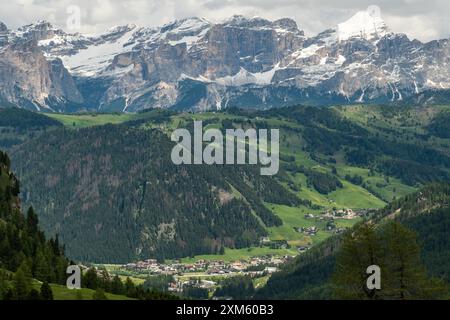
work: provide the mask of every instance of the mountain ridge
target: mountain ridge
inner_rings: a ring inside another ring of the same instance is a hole
[[[106,112],[111,111],[131,112],[149,108],[170,108],[199,111],[206,110],[218,110],[229,107],[254,107],[267,108],[293,105],[300,103],[321,104],[344,103],[400,103],[406,100],[424,104],[433,100],[421,101],[420,95],[431,90],[438,91],[433,97],[438,96],[440,91],[450,89],[448,60],[450,56],[450,41],[446,39],[423,43],[417,40],[411,40],[405,35],[391,32],[377,12],[361,11],[343,23],[311,37],[306,36],[294,20],[288,18],[272,21],[257,17],[234,16],[216,24],[201,18],[194,17],[177,20],[158,27],[139,27],[132,24],[112,28],[103,34],[93,35],[69,34],[45,21],[22,27],[15,31],[2,27],[6,36],[0,52],[19,46],[15,55],[20,58],[25,43],[59,68],[60,76],[51,85],[62,90],[31,95],[37,103],[55,111],[67,111],[66,102],[76,104],[69,111],[90,110]],[[7,91],[3,80],[0,84],[0,94],[22,106],[23,102]],[[55,95],[62,103],[56,104],[49,96]],[[0,75],[8,71],[0,69]]]

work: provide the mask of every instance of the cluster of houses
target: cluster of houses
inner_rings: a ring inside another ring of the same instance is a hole
[[[195,280],[188,280],[182,281],[178,280],[169,284],[168,291],[174,293],[182,293],[184,289],[185,288],[189,286],[196,287],[208,290],[209,291],[213,291],[217,286],[217,282],[210,280],[201,279],[197,279]]]
[[[300,233],[304,233],[306,235],[311,236],[315,236],[319,230],[319,228],[315,226],[312,226],[308,227],[302,227],[296,228],[296,231]]]
[[[263,246],[268,247],[272,249],[286,249],[290,248],[290,246],[286,240],[270,240],[269,237],[261,237],[260,240],[260,245]]]
[[[365,216],[371,212],[371,209],[353,210],[348,208],[346,209],[333,209],[322,212],[320,215],[315,215],[311,213],[308,213],[303,216],[307,219],[315,219],[321,221],[331,218],[348,219],[350,220],[358,217]]]
[[[350,220],[359,217],[368,215],[370,212],[367,210],[361,210],[355,211],[351,209],[334,209],[325,211],[320,214],[306,213],[304,216],[305,219],[309,219],[318,222],[326,222],[324,230],[338,234],[344,232],[347,228],[337,227],[334,220],[337,219],[348,219]],[[319,228],[316,226],[311,226],[307,227],[294,227],[294,230],[299,233],[302,233],[308,236],[314,236],[318,234]],[[306,245],[301,247],[297,247],[298,251],[301,253],[309,249]]]
[[[161,263],[154,259],[149,259],[123,265],[122,267],[128,270],[154,275],[180,275],[196,273],[204,273],[210,275],[224,275],[240,273],[244,274],[255,275],[266,273],[269,274],[278,271],[277,267],[282,264],[293,258],[293,256],[288,256],[278,257],[271,255],[265,255],[267,256],[253,257],[248,260],[241,260],[230,262],[226,262],[222,260],[215,260],[209,261],[203,260],[199,260],[193,263],[183,263],[178,260],[166,263]]]
[[[326,218],[334,218],[347,219],[349,220],[354,219],[358,217],[363,217],[369,214],[374,210],[372,209],[367,209],[355,210],[355,211],[351,209],[331,209],[333,210],[328,210],[322,213],[322,216]]]
[[[324,212],[322,215],[325,217],[334,218],[349,219],[353,219],[359,216],[358,215],[355,211],[354,211],[351,209],[334,209]]]

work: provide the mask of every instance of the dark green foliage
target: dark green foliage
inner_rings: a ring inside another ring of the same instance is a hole
[[[111,293],[119,295],[123,295],[124,293],[124,286],[119,276],[117,276],[117,275],[113,277],[110,287],[111,287]]]
[[[30,294],[32,277],[31,270],[26,261],[24,261],[15,273],[13,277],[13,281],[14,299],[19,300],[27,300]]]
[[[0,148],[5,149],[9,149],[20,144],[25,140],[31,139],[43,132],[44,132],[52,128],[62,127],[61,123],[42,114],[37,113],[17,108],[10,108],[2,109],[0,107]]]
[[[295,162],[295,157],[293,156],[282,154],[280,154],[280,159],[281,161],[290,162]]]
[[[402,227],[396,228],[381,228],[377,232],[380,240],[377,245],[382,253],[376,256],[383,258],[380,264],[387,264],[386,268],[394,270],[398,269],[398,261],[409,259],[412,265],[414,282],[425,288],[434,289],[426,292],[414,289],[414,298],[435,298],[442,295],[444,286],[440,279],[450,283],[450,246],[449,242],[450,196],[450,183],[437,183],[425,187],[418,192],[396,200],[375,214],[372,219],[377,225],[381,225],[393,218],[417,233],[417,244],[411,232]],[[256,297],[263,298],[298,299],[330,299],[332,290],[331,278],[336,266],[336,257],[341,248],[342,236],[335,236],[307,252],[301,255],[285,267],[283,271],[275,274],[270,278],[267,285],[257,293]],[[390,290],[388,299],[399,298],[399,291]],[[362,253],[368,252],[364,247],[347,242],[354,248]],[[423,264],[425,269],[433,279],[428,279],[420,269]],[[418,260],[418,244],[421,248],[421,259]],[[346,233],[346,237],[354,236],[353,230]],[[358,261],[354,256],[346,261]],[[395,275],[389,279],[399,279]],[[399,259],[402,254],[408,255]],[[396,236],[404,234],[400,239]],[[399,244],[406,245],[403,249]]]
[[[418,236],[418,240],[421,247],[422,260],[431,275],[444,278],[450,285],[450,239],[449,235],[450,231],[450,184],[446,183],[436,183],[428,186],[417,192],[395,201],[379,212],[376,218],[380,219],[396,211],[401,208],[401,213],[397,218],[402,224],[416,231]]]
[[[248,299],[252,298],[255,292],[255,289],[251,278],[247,276],[238,276],[234,277],[230,277],[225,279],[221,284],[219,288],[215,291],[214,296],[223,298],[228,297],[238,300]]]
[[[24,109],[12,108],[0,109],[0,127],[13,127],[21,130],[33,128],[40,128],[56,126],[57,127],[62,127],[61,123],[57,121],[42,114],[37,113],[29,111]]]
[[[282,271],[272,275],[265,287],[256,292],[256,298],[265,299],[295,299],[299,298],[310,299],[330,299],[331,295],[327,295],[332,287],[328,284],[335,266],[335,255],[336,251],[339,246],[335,238],[332,238],[327,240],[322,244],[296,258],[294,261],[284,267]]]
[[[95,269],[94,268],[90,268],[89,270],[84,273],[82,279],[82,283],[83,287],[95,290],[99,288],[99,285],[102,285],[99,283],[101,280],[97,275],[97,273]]]
[[[11,280],[11,274],[5,270],[4,269],[0,269],[0,300],[5,297],[6,294],[10,288],[9,287],[9,283]]]
[[[418,183],[424,184],[432,182],[441,181],[445,181],[449,179],[449,175],[446,171],[424,164],[415,163],[415,162],[407,160],[399,160],[396,159],[392,160],[387,160],[381,161],[376,165],[378,169],[388,175],[396,177],[400,179],[405,183],[409,185],[414,185]]]
[[[15,272],[13,279],[13,296],[9,298],[20,299],[27,299],[30,293],[31,287],[31,278],[56,283],[64,283],[65,279],[65,271],[69,261],[66,259],[57,239],[46,240],[44,235],[38,226],[38,218],[32,207],[29,209],[26,217],[22,214],[18,197],[19,193],[19,182],[9,170],[10,163],[7,155],[0,151],[0,269],[4,269]]]
[[[49,282],[43,282],[40,289],[40,295],[43,300],[53,300],[53,293],[51,288],[48,283]]]
[[[260,236],[265,235],[265,227],[279,226],[283,222],[267,208],[263,202],[275,203],[292,206],[303,205],[311,207],[310,202],[299,199],[282,185],[286,185],[293,191],[299,191],[300,187],[287,173],[303,172],[307,177],[308,185],[325,195],[342,187],[336,171],[330,172],[301,168],[292,155],[281,154],[282,166],[276,178],[260,177],[259,168],[251,166],[173,166],[169,158],[172,144],[163,133],[134,128],[146,121],[163,125],[173,115],[173,111],[151,110],[144,119],[118,126],[111,125],[74,131],[61,129],[43,135],[14,149],[14,158],[24,186],[23,199],[27,205],[33,205],[40,214],[45,231],[51,234],[60,233],[68,253],[77,260],[100,262],[126,262],[143,257],[169,258],[219,252],[225,247],[238,248],[257,244]],[[316,108],[299,106],[274,110],[260,111],[227,110],[228,113],[244,116],[229,119],[211,118],[203,124],[222,124],[223,128],[267,128],[272,119],[290,119],[296,126],[282,128],[300,141],[302,150],[308,152],[312,161],[327,167],[336,161],[363,167],[401,179],[405,183],[412,185],[449,178],[450,161],[444,150],[428,143],[425,137],[418,134],[415,140],[409,142],[408,137],[389,127],[373,128],[342,116],[338,108]],[[389,118],[400,112],[389,108],[381,108],[382,117]],[[359,185],[362,178],[348,175],[347,180]],[[363,186],[381,199],[380,193],[369,186]],[[187,117],[183,124],[190,123],[192,119]]]
[[[298,204],[299,200],[274,179],[260,176],[259,169],[253,166],[212,166],[174,165],[170,158],[173,143],[162,132],[151,130],[142,130],[121,126],[106,125],[77,131],[58,130],[23,145],[14,152],[17,170],[25,187],[24,193],[28,195],[26,203],[31,204],[41,212],[41,222],[46,231],[53,235],[57,229],[69,255],[77,260],[99,262],[127,262],[142,257],[154,257],[162,259],[218,252],[222,247],[241,248],[257,244],[266,231],[252,211],[259,216],[266,226],[281,225],[281,220],[265,207],[262,200],[282,204]],[[234,196],[232,186],[244,196],[245,200]]]
[[[333,174],[320,172],[315,170],[305,168],[304,166],[300,166],[295,168],[292,168],[293,172],[299,172],[304,174],[307,178],[307,182],[309,186],[315,188],[318,192],[323,194],[327,194],[336,190],[343,187],[341,181],[337,178]]]
[[[450,165],[450,158],[440,151],[428,148],[417,143],[415,144],[402,143],[391,141],[383,141],[377,138],[372,138],[368,137],[365,141],[360,140],[356,141],[351,148],[347,149],[346,154],[346,159],[350,164],[358,166],[374,167],[386,174],[399,178],[405,183],[411,185],[418,183],[427,183],[437,181],[443,181],[449,178],[449,174],[442,168],[448,168]]]
[[[362,177],[358,175],[352,175],[354,176],[348,175],[346,175],[344,179],[356,185],[362,185],[363,183],[363,179]]]
[[[338,189],[343,187],[342,183],[338,179],[332,175],[311,170],[307,172],[308,181],[307,179],[308,184],[313,186],[318,192],[323,194],[327,194]]]
[[[388,221],[377,228],[374,224],[365,223],[360,225],[351,232],[345,234],[341,249],[338,254],[335,273],[333,277],[333,281],[336,298],[343,299],[403,300],[420,299],[435,299],[444,298],[448,294],[448,290],[443,283],[437,280],[428,278],[425,270],[420,260],[420,249],[416,241],[415,233],[395,221]],[[378,265],[380,269],[381,288],[377,290],[371,290],[367,288],[366,283],[368,276],[366,272],[367,266]]]
[[[148,289],[163,292],[167,292],[170,283],[175,282],[173,276],[164,275],[161,275],[157,276],[152,276],[148,278],[147,279],[144,283],[143,285],[144,289]]]
[[[176,113],[174,112],[169,110],[163,109],[149,109],[141,112],[141,114],[145,114],[145,118],[136,120],[127,121],[125,124],[131,126],[135,126],[148,122],[150,122],[154,124],[159,124],[170,121],[170,117]]]
[[[297,106],[293,107],[254,112],[250,115],[264,117],[282,117],[287,119],[294,120],[303,126],[301,134],[306,143],[304,150],[310,152],[313,159],[320,160],[314,154],[322,154],[329,157],[340,151],[345,151],[345,160],[351,165],[370,168],[375,168],[384,173],[401,179],[404,183],[412,185],[437,181],[444,181],[450,179],[447,170],[450,166],[450,157],[442,151],[425,143],[425,138],[419,135],[413,142],[409,141],[408,136],[390,128],[376,128],[387,136],[369,131],[361,125],[353,122],[341,116],[338,111],[332,108],[321,108]],[[445,127],[448,123],[448,117],[445,113],[435,117],[434,123],[438,125],[430,125],[429,130],[439,130],[434,128],[442,128],[439,132],[446,132]],[[399,109],[380,108],[382,115],[387,119],[394,114],[399,114],[406,111]],[[233,111],[240,115],[248,114],[243,111]]]
[[[185,285],[183,288],[183,297],[190,299],[203,300],[204,300],[208,299],[209,295],[209,293],[207,289],[192,285]]]
[[[445,208],[440,208],[433,210],[433,214],[414,217],[404,222],[404,224],[413,229],[418,233],[418,235],[422,249],[422,258],[430,274],[444,278],[450,285],[450,220],[449,207]]]
[[[448,112],[443,112],[438,114],[428,126],[427,129],[429,133],[438,137],[443,138],[450,138],[450,113]]]
[[[118,276],[111,277],[106,270],[98,270],[94,268],[91,268],[83,274],[82,283],[82,287],[94,290],[93,299],[96,300],[106,300],[107,298],[104,292],[109,293],[124,295],[131,298],[142,300],[168,300],[177,299],[177,297],[167,292],[167,290],[158,290],[162,288],[150,288],[144,285],[135,285],[129,277],[126,280],[124,284]]]

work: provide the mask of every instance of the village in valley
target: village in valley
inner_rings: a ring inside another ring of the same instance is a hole
[[[226,262],[222,260],[211,260],[209,261],[201,259],[192,263],[183,263],[179,260],[167,263],[160,263],[154,259],[149,259],[133,263],[129,263],[121,267],[133,271],[143,272],[149,275],[176,275],[180,276],[192,274],[200,274],[212,276],[240,274],[257,275],[269,274],[278,270],[278,266],[295,257],[293,256],[287,256],[279,257],[269,255],[260,257],[254,257],[249,260],[242,260],[231,262]]]
[[[297,255],[308,251],[313,244],[309,242],[305,245],[292,246],[287,240],[272,240],[268,237],[261,237],[260,242],[260,247],[266,247],[270,249],[292,249],[293,254],[287,254],[283,255],[271,254],[250,257],[233,261],[223,259],[219,256],[215,259],[195,259],[188,262],[181,260],[170,260],[162,262],[155,259],[147,259],[117,266],[111,272],[124,276],[132,276],[143,279],[154,276],[172,276],[174,280],[169,286],[169,291],[176,292],[182,292],[184,286],[188,285],[210,290],[216,287],[220,279],[239,275],[248,276],[254,279],[266,277],[279,270],[282,265],[292,260]],[[294,231],[309,239],[313,239],[320,230],[332,234],[337,234],[345,231],[346,227],[339,227],[337,221],[351,220],[367,216],[372,210],[333,209],[329,209],[318,214],[308,213],[304,214],[304,219],[314,224],[307,226],[294,226]]]

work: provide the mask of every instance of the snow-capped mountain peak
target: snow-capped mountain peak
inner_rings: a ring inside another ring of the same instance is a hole
[[[433,41],[425,44],[402,35],[390,32],[377,10],[359,11],[346,21],[313,37],[306,37],[295,21],[288,18],[272,21],[258,17],[235,16],[219,23],[213,23],[201,18],[187,18],[174,21],[159,27],[117,26],[97,35],[68,34],[44,21],[13,31],[0,24],[0,81],[0,95],[15,103],[20,103],[24,98],[16,88],[36,88],[25,99],[59,110],[64,110],[64,104],[52,105],[56,101],[84,102],[92,109],[106,111],[134,111],[149,108],[173,107],[180,109],[203,110],[230,106],[251,107],[260,106],[264,108],[302,103],[327,102],[339,103],[375,101],[390,102],[410,99],[430,89],[441,90],[450,89],[450,40]],[[34,77],[25,76],[23,72],[35,68],[30,66],[36,59],[40,60],[41,69],[36,71]],[[11,64],[16,66],[17,76],[10,77]],[[33,60],[18,61],[27,57],[24,51],[32,54]],[[49,85],[44,90],[39,87],[40,82]],[[15,40],[9,41],[12,34]]]
[[[344,41],[354,37],[359,37],[363,38],[367,40],[374,40],[379,39],[388,33],[388,29],[386,24],[377,11],[371,11],[367,10],[365,11],[360,11],[353,15],[351,18],[344,22],[339,24],[336,29],[339,42],[340,41]]]

